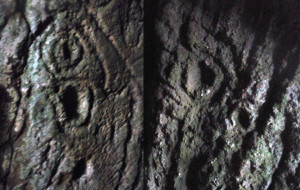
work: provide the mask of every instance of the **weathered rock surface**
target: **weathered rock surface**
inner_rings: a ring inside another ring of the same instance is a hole
[[[34,189],[38,190],[49,189],[142,189],[142,154],[141,139],[142,135],[143,75],[143,1],[115,0],[91,0],[87,1],[79,0],[15,0],[0,0],[0,160],[0,189]]]
[[[300,92],[300,72],[299,68],[300,48],[300,6],[298,0],[277,1],[273,0],[208,0],[160,0],[146,1],[145,40],[145,122],[143,139],[143,1],[137,0],[0,0],[0,190],[35,189],[39,190],[74,189],[149,189],[153,190],[174,189],[269,189],[300,189]]]
[[[177,0],[148,2],[145,6],[146,10],[145,37],[145,84],[152,84],[145,89],[146,99],[145,119],[146,127],[146,173],[145,180],[148,188],[157,190],[164,189],[192,190],[201,189],[277,189],[300,189],[300,78],[299,63],[300,49],[300,16],[300,5],[298,0],[281,1],[269,0],[242,1],[226,0],[193,0],[189,1]],[[147,53],[147,48],[153,50]]]

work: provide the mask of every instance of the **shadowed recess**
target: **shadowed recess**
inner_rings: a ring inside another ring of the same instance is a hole
[[[8,116],[7,113],[7,104],[9,104],[12,100],[8,93],[4,87],[0,86],[0,143],[2,138],[3,139],[2,135],[6,135],[5,134],[1,134],[5,132],[5,125],[3,125],[7,123]]]
[[[250,119],[249,114],[245,109],[241,109],[239,113],[239,114],[238,118],[241,125],[244,129],[248,129],[248,128],[250,124]]]
[[[85,173],[86,167],[86,163],[85,159],[82,159],[78,161],[75,166],[73,170],[72,177],[73,180],[77,180],[78,179]]]
[[[63,95],[62,102],[63,102],[64,110],[66,114],[68,120],[74,119],[79,116],[78,115],[78,96],[77,92],[75,88],[71,86],[68,86]]]
[[[199,65],[201,69],[201,79],[202,83],[208,86],[212,86],[214,83],[216,76],[216,75],[212,69],[208,67],[205,63],[199,63]]]

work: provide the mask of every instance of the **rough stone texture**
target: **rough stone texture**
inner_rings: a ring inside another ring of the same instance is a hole
[[[51,190],[58,189],[142,189],[143,185],[142,165],[143,161],[141,143],[142,137],[143,107],[143,1],[139,0],[26,0],[0,0],[0,160],[0,189],[21,189]]]
[[[277,190],[288,189],[293,190],[300,189],[300,76],[299,66],[300,46],[300,2],[296,0],[279,1],[273,0],[236,1],[232,0],[166,0],[146,2],[145,38],[145,84],[151,84],[145,88],[146,100],[145,118],[146,128],[146,169],[145,183],[149,189],[176,189],[180,190],[187,189],[193,190],[200,189],[262,189]],[[149,53],[146,49],[153,49]]]

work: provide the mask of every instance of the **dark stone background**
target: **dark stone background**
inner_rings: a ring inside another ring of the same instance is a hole
[[[189,1],[177,0],[151,1],[145,5],[145,101],[145,137],[146,141],[145,158],[146,171],[145,184],[149,189],[260,189],[300,189],[300,149],[299,90],[300,74],[299,70],[300,2],[293,0],[283,1],[267,0],[241,1],[225,0],[193,0]],[[156,94],[148,97],[147,94]]]
[[[143,1],[116,0],[0,0],[0,151],[0,189],[33,189],[37,190],[72,189],[142,189],[143,173],[142,147],[143,113]]]
[[[270,189],[300,189],[300,122],[299,118],[300,104],[299,86],[300,82],[299,62],[300,52],[300,2],[296,0],[150,0],[146,1],[138,0],[0,0],[0,190],[45,189],[49,190],[64,189],[117,189],[122,190],[149,189],[153,190],[196,189]]]

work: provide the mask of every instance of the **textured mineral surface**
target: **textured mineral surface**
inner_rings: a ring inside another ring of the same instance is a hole
[[[161,190],[165,189],[216,190],[226,189],[231,190],[242,189],[293,190],[300,189],[300,73],[299,69],[300,43],[300,2],[296,0],[279,1],[273,0],[167,0],[159,0],[145,3],[145,82],[146,86],[145,91],[145,137],[146,141],[145,160],[146,171],[145,183],[149,189]]]
[[[89,189],[93,190],[100,189],[142,189],[142,165],[143,161],[141,143],[143,124],[142,110],[143,96],[143,2],[139,0],[135,1],[126,0],[0,0],[0,190],[26,190]]]
[[[0,190],[170,190],[249,190],[300,190],[300,22],[300,0],[147,0],[144,4],[143,0],[0,0]],[[143,83],[143,71],[146,77]]]

